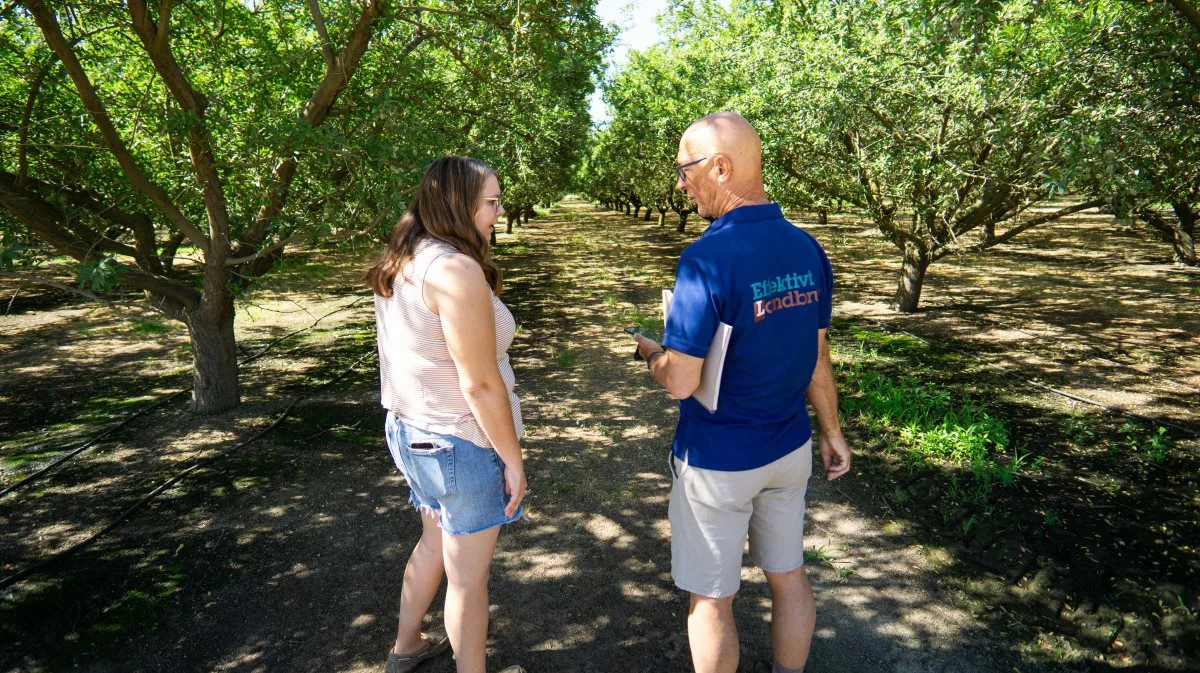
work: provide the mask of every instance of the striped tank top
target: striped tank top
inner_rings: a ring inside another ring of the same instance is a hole
[[[382,405],[407,424],[429,431],[463,438],[479,446],[491,448],[492,444],[473,415],[460,388],[457,368],[450,355],[443,331],[440,316],[429,310],[422,297],[423,282],[431,264],[440,257],[460,253],[447,244],[433,239],[427,239],[418,244],[413,258],[394,279],[392,297],[374,296],[380,368]],[[515,377],[507,352],[515,333],[515,320],[507,308],[493,293],[492,306],[495,323],[497,364],[509,397],[515,430],[519,438],[524,435],[520,404],[514,392]]]

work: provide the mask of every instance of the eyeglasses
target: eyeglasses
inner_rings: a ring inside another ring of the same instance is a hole
[[[482,200],[486,202],[490,202],[494,210],[499,211],[502,207],[501,197],[497,196],[498,197],[484,197]]]
[[[710,156],[706,156],[684,164],[678,164],[674,167],[680,182],[686,183],[687,177],[683,169],[693,166],[707,160]]]

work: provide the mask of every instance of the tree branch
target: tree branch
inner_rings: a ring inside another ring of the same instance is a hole
[[[229,249],[229,218],[227,205],[213,150],[213,145],[204,120],[208,100],[192,87],[170,48],[169,29],[170,0],[165,0],[160,6],[157,22],[151,22],[145,0],[129,0],[128,5],[133,26],[161,79],[183,110],[191,115],[188,131],[190,161],[198,181],[209,222],[209,234],[212,244],[205,252],[205,258],[218,265],[223,263]]]
[[[445,39],[445,34],[417,20],[404,17],[396,17],[401,20],[414,26],[417,30],[426,34],[437,42],[440,46],[448,51],[453,59],[479,82],[488,82],[488,78],[471,66],[466,58],[452,43],[458,37],[453,37],[449,40]]]
[[[790,152],[783,151],[781,155],[781,167],[787,175],[797,181],[815,188],[829,197],[842,200],[860,208],[864,207],[862,199],[857,198],[852,192],[854,190],[844,190],[836,189],[827,183],[802,173],[795,167],[794,158]]]
[[[27,8],[33,15],[48,44],[65,66],[75,85],[80,98],[99,129],[107,146],[134,187],[146,195],[171,223],[187,236],[197,247],[206,252],[210,249],[210,241],[199,229],[194,226],[163,190],[153,183],[141,172],[128,148],[116,129],[104,105],[70,45],[64,37],[53,13],[46,8],[43,0],[23,0]]]
[[[1187,0],[1168,0],[1175,8],[1192,26],[1200,34],[1200,11]]]
[[[81,237],[83,244],[132,257],[145,270],[151,273],[162,273],[162,267],[156,251],[153,223],[148,216],[138,213],[130,213],[108,203],[102,197],[82,188],[55,185],[33,178],[27,178],[23,185],[17,176],[0,170],[0,179],[9,182],[9,189],[22,193],[27,187],[44,192],[55,192],[64,194],[73,206],[85,210],[106,221],[131,231],[134,235],[135,247],[130,248],[104,238],[101,234],[88,228],[73,227],[74,232]]]
[[[308,0],[308,8],[318,35],[323,58],[327,69],[332,69],[337,67],[336,60],[326,28],[324,20],[320,10],[319,0]]]
[[[964,246],[955,245],[943,247],[932,255],[932,260],[936,261],[950,254],[979,252],[1008,241],[1020,234],[1030,229],[1040,225],[1086,209],[1098,207],[1106,203],[1106,199],[1093,199],[1033,218],[1025,222],[1011,228],[999,236],[970,245]]]
[[[271,255],[285,247],[289,244],[301,238],[298,234],[279,241],[269,247],[262,248],[250,255],[226,260],[225,265],[231,267],[242,265],[256,260],[265,255]]]
[[[66,216],[52,204],[28,190],[14,190],[10,174],[0,172],[0,204],[31,231],[58,251],[84,263],[96,262],[98,246],[95,241],[84,240],[64,226]],[[157,299],[157,308],[174,318],[183,320],[184,312],[198,305],[201,299],[200,293],[187,284],[135,268],[124,268],[119,281],[128,286],[148,292]]]
[[[17,175],[18,187],[22,187],[28,176],[28,134],[33,110],[41,87],[46,77],[57,60],[57,56],[52,54],[37,72],[31,85],[26,100],[18,132],[18,171]]]
[[[4,270],[0,270],[0,276],[18,279],[52,287],[70,293],[82,296],[101,304],[108,308],[113,308],[112,302],[89,291],[50,279],[35,275]]]
[[[375,23],[383,11],[384,0],[368,0],[352,31],[348,42],[333,67],[328,67],[322,80],[306,104],[299,118],[301,123],[306,123],[313,127],[319,126],[325,119],[340,93],[347,85],[370,41]],[[240,239],[238,248],[234,254],[241,256],[248,254],[265,240],[268,228],[282,210],[287,198],[289,189],[298,168],[298,160],[293,147],[285,146],[280,151],[272,174],[266,203],[260,208],[253,224]]]
[[[398,5],[391,8],[397,11],[408,11],[418,13],[426,12],[436,14],[448,15],[485,22],[500,27],[508,27],[491,17],[467,12],[424,6]]]

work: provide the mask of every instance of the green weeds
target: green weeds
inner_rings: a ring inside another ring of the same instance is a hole
[[[1125,439],[1126,446],[1135,453],[1143,453],[1154,463],[1160,463],[1164,461],[1173,444],[1173,440],[1168,436],[1166,427],[1160,426],[1153,429],[1130,420],[1119,430]]]
[[[988,459],[996,451],[1003,452],[1009,444],[1008,431],[1001,420],[989,414],[982,405],[968,398],[953,400],[948,390],[936,388],[907,375],[896,380],[877,373],[851,368],[849,379],[853,392],[844,399],[843,408],[871,431],[888,433],[915,459],[927,462],[942,462],[955,465],[967,465]]]
[[[151,336],[165,334],[171,332],[172,328],[156,320],[136,319],[128,330],[129,334],[137,336]]]
[[[491,247],[493,254],[497,256],[523,255],[529,252],[531,248],[528,244],[520,242],[512,242],[514,243],[498,244]]]
[[[895,356],[905,363],[909,372],[924,363],[941,368],[945,363],[914,339],[858,330],[853,337],[860,342],[858,349],[840,353],[839,385],[845,392],[841,400],[844,417],[870,434],[882,438],[888,452],[899,455],[914,468],[920,466],[952,471],[945,485],[944,496],[951,502],[963,502],[986,506],[994,488],[1011,486],[1020,472],[1039,469],[1043,461],[1013,446],[1008,428],[1003,420],[989,411],[983,401],[908,373],[896,376],[882,373],[894,369],[887,360]],[[898,487],[889,494],[892,502],[902,506],[915,498],[908,490]],[[971,518],[962,524],[964,536],[976,522]]]
[[[554,360],[557,365],[564,368],[569,368],[575,365],[577,358],[577,353],[569,347],[565,347],[554,356]]]

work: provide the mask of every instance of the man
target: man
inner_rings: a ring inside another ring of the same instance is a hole
[[[682,403],[672,454],[673,483],[669,508],[672,537],[672,575],[677,586],[691,593],[687,630],[696,673],[734,673],[740,653],[731,605],[739,587],[743,545],[749,537],[751,560],[765,572],[772,597],[771,636],[775,673],[802,672],[807,659],[815,621],[814,597],[803,566],[804,497],[812,463],[812,432],[804,399],[812,405],[820,426],[820,452],[829,481],[840,477],[850,470],[850,452],[840,429],[835,385],[826,336],[831,314],[832,271],[824,251],[812,237],[783,218],[782,209],[766,197],[761,176],[761,142],[751,125],[737,113],[723,112],[695,121],[684,134],[679,144],[676,189],[687,193],[701,216],[713,222],[701,237],[685,249],[678,263],[674,295],[662,346],[640,335],[635,337],[654,379]],[[699,385],[703,360],[720,321],[732,325],[716,412],[710,413],[691,397]]]

